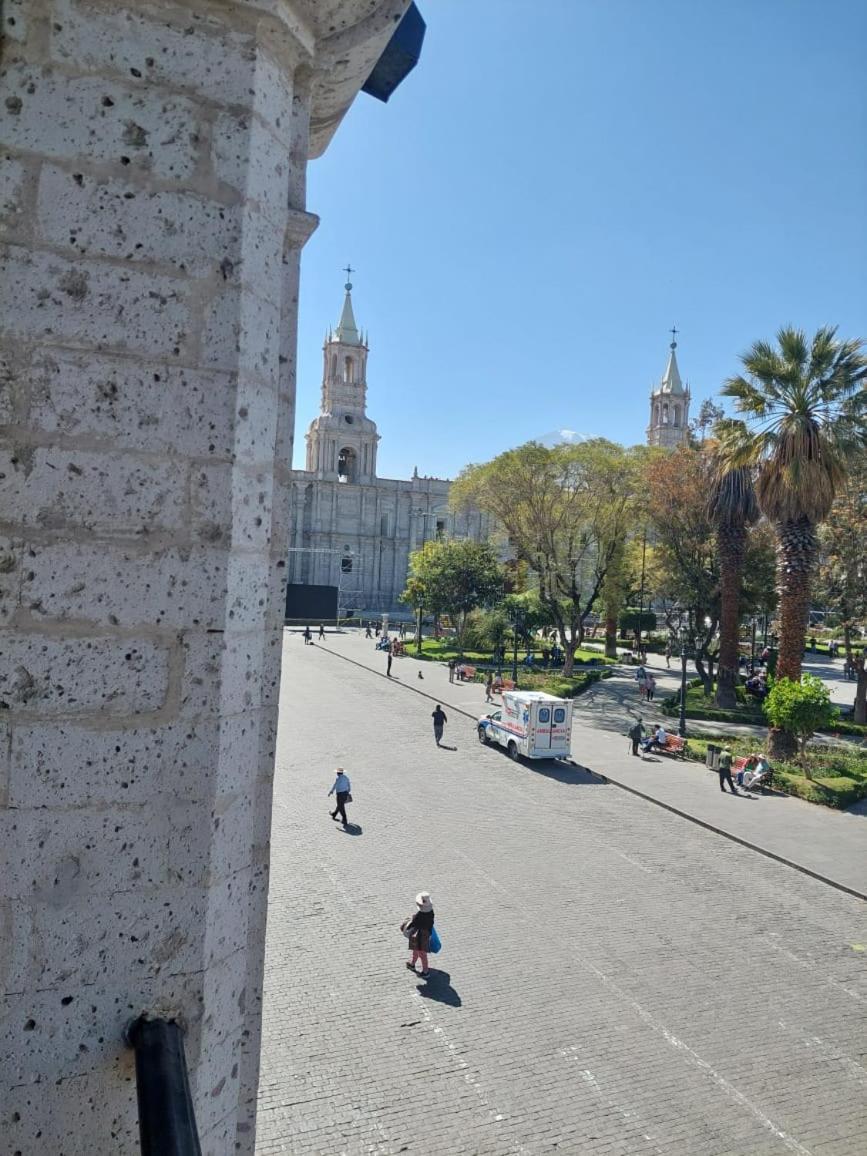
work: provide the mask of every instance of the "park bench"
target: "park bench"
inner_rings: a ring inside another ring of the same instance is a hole
[[[500,693],[503,691],[511,691],[515,689],[515,684],[511,679],[505,678],[495,678],[493,685],[493,689],[495,693]]]
[[[473,681],[476,675],[476,667],[468,664],[461,664],[456,667],[456,674],[460,682],[461,681]]]
[[[677,757],[685,758],[686,754],[687,746],[686,740],[678,736],[671,734],[667,734],[665,746],[654,748],[663,753]]]

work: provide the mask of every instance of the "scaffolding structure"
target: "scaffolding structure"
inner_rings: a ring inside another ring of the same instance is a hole
[[[350,576],[343,571],[342,564],[338,570],[337,593],[337,608],[338,620],[344,616],[344,610],[363,610],[361,603],[364,588],[348,585],[345,580]],[[289,547],[288,554],[317,554],[338,555],[341,560],[346,557],[353,559],[353,574],[355,570],[354,559],[358,556],[355,550],[330,547]]]

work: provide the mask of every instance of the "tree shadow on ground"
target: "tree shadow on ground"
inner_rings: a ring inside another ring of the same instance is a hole
[[[429,968],[429,978],[418,987],[418,994],[422,997],[454,1007],[462,1007],[462,1001],[456,990],[450,984],[450,974],[439,969]]]

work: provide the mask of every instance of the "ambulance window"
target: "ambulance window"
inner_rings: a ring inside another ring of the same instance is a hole
[[[539,722],[544,723],[548,723],[550,720],[550,709],[546,707],[541,707],[539,711]]]
[[[565,718],[565,712],[564,708],[555,708],[554,715],[554,719],[555,723],[562,723]]]

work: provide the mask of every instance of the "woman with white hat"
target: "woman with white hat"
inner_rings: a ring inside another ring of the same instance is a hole
[[[410,961],[405,964],[408,970],[416,971],[416,962],[420,960],[422,967],[421,978],[429,978],[428,956],[431,934],[434,924],[434,911],[430,894],[424,891],[416,896],[416,912],[401,924],[401,930],[407,935],[412,956]]]

